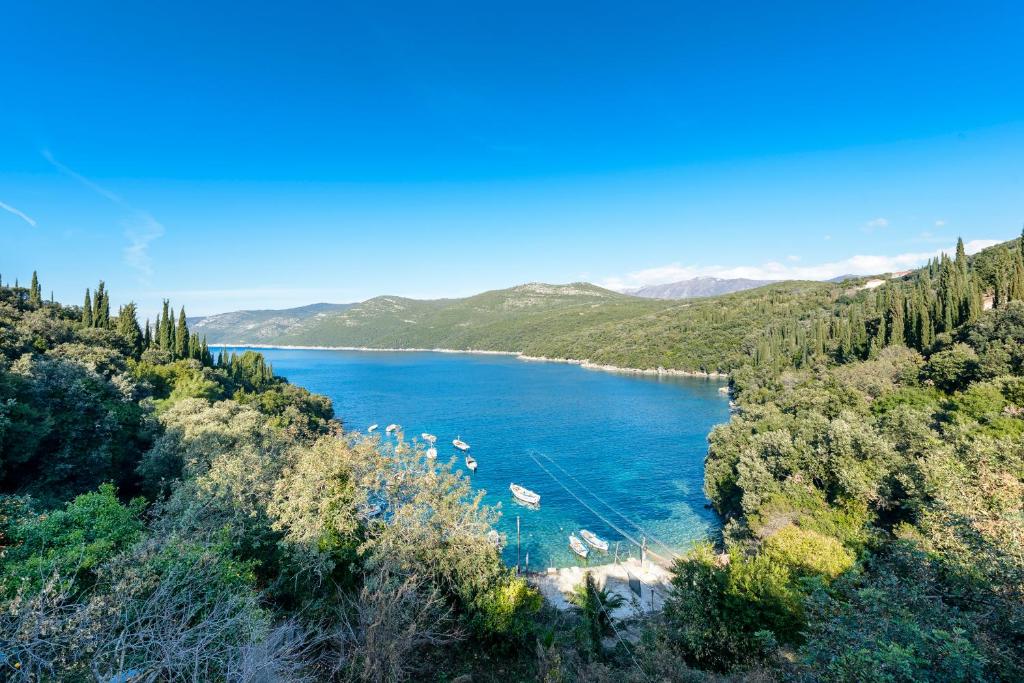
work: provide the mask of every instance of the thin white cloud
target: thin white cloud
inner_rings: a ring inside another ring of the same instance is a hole
[[[880,229],[885,228],[889,226],[889,220],[883,217],[879,217],[873,219],[866,222],[865,227],[870,230],[876,229]]]
[[[801,257],[797,255],[793,255],[791,254],[786,257],[787,260],[791,262],[799,262],[801,259]]]
[[[125,222],[125,235],[130,243],[123,249],[123,258],[125,263],[139,272],[147,278],[153,275],[152,260],[148,252],[149,244],[164,234],[164,227],[149,214],[144,212],[138,212],[134,219]]]
[[[939,219],[934,222],[935,227],[939,227],[940,228],[946,225],[946,221],[942,219]]]
[[[907,270],[921,266],[929,259],[944,254],[955,254],[955,246],[932,251],[912,252],[893,255],[855,255],[845,259],[817,264],[800,265],[773,261],[751,266],[707,266],[685,265],[677,263],[640,270],[620,276],[612,276],[598,283],[608,288],[621,291],[649,285],[665,284],[698,277],[741,278],[760,280],[826,280],[842,275],[870,275]],[[999,240],[982,239],[965,242],[966,253],[971,254],[999,243]]]
[[[18,217],[32,227],[36,227],[37,221],[18,209],[10,205],[0,201],[0,208]]]
[[[41,153],[44,158],[52,165],[60,171],[73,178],[96,193],[125,208],[131,208],[127,204],[121,197],[84,176],[57,160],[48,149],[44,149]]]
[[[51,165],[89,189],[110,201],[131,215],[123,221],[125,236],[128,240],[128,245],[123,249],[122,254],[124,263],[138,272],[143,282],[148,282],[153,273],[152,259],[149,253],[149,247],[152,242],[165,234],[165,227],[148,212],[137,209],[131,205],[120,196],[72,169],[56,159],[49,150],[43,149],[41,154]]]

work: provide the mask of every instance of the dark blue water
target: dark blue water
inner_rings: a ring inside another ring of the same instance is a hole
[[[516,516],[520,516],[522,560],[528,552],[531,569],[582,563],[568,548],[567,535],[584,527],[615,544],[619,540],[622,555],[639,555],[622,531],[639,541],[646,533],[651,550],[661,550],[653,537],[679,551],[717,531],[718,521],[703,495],[703,465],[710,428],[728,419],[728,400],[717,392],[722,383],[692,378],[659,378],[611,374],[558,363],[527,362],[508,356],[433,353],[261,349],[278,374],[296,384],[330,397],[347,430],[364,431],[371,424],[401,424],[408,440],[424,431],[438,435],[439,460],[457,455],[450,441],[460,435],[480,464],[472,482],[487,492],[486,501],[502,508],[499,530],[507,534],[506,561],[516,563]],[[543,496],[537,511],[512,502],[509,482],[520,483]],[[555,475],[594,512],[562,488],[551,475]],[[608,561],[599,553],[591,552],[590,564]],[[552,474],[548,475],[531,456],[531,452]]]

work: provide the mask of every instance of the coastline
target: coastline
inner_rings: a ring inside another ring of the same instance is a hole
[[[318,346],[296,345],[214,343],[209,346],[220,348],[346,351],[375,352],[385,353],[408,352],[511,356],[523,361],[558,363],[577,365],[585,369],[620,374],[667,377],[680,377],[703,378],[720,381],[728,381],[729,373],[679,370],[660,366],[656,368],[634,368],[595,363],[586,359],[553,358],[542,356],[532,356],[520,352],[471,349],[423,348],[391,348],[340,346]]]

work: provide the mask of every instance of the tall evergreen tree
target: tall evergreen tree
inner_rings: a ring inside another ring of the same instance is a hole
[[[29,302],[30,306],[38,308],[42,305],[42,300],[41,289],[36,271],[33,271],[30,287],[29,296]]]
[[[169,300],[164,299],[163,303],[161,315],[158,317],[156,335],[158,339],[158,347],[164,351],[173,352],[172,338],[171,336],[172,328],[170,323],[171,319],[171,315]]]
[[[165,322],[165,326],[167,327],[168,343],[168,349],[173,357],[176,357],[177,346],[176,333],[175,312],[172,305],[169,309],[169,314],[168,318]]]
[[[134,357],[138,357],[143,349],[143,335],[138,323],[137,318],[136,305],[133,303],[128,303],[121,307],[118,313],[117,324],[117,330],[119,334],[126,342]]]
[[[177,325],[175,332],[175,354],[177,358],[185,358],[190,357],[189,349],[190,337],[187,325],[184,305],[180,310]]]
[[[968,267],[964,244],[962,238],[958,237],[956,248],[955,264],[965,282],[968,275]]]
[[[89,328],[93,326],[93,309],[90,291],[87,287],[83,305],[81,322],[84,327]]]
[[[905,345],[905,330],[906,326],[904,312],[905,307],[902,294],[896,287],[891,287],[889,292],[887,309],[888,345]]]
[[[149,319],[147,317],[145,324],[143,335],[143,345],[144,349],[148,349],[152,348],[153,341]]]
[[[110,310],[109,295],[106,290],[104,281],[100,281],[95,292],[93,300],[93,326],[99,328],[110,328]]]

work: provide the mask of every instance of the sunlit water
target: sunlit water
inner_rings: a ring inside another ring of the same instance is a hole
[[[594,550],[585,562],[568,549],[568,534],[586,528],[611,542],[611,555],[619,541],[621,556],[640,554],[628,537],[640,541],[646,534],[651,551],[663,551],[658,540],[678,551],[717,531],[719,522],[703,494],[703,465],[710,428],[728,418],[728,400],[717,391],[722,383],[692,378],[658,378],[610,374],[566,364],[527,362],[508,356],[434,353],[261,349],[280,376],[333,399],[335,411],[347,429],[364,432],[370,424],[401,424],[408,440],[426,431],[438,435],[439,460],[455,457],[464,471],[463,457],[450,444],[458,435],[469,444],[480,468],[471,477],[474,485],[486,491],[486,503],[500,506],[503,515],[498,527],[509,539],[503,556],[510,565],[517,563],[516,518],[521,522],[520,560],[535,570],[551,566],[604,563],[609,558]],[[542,495],[540,509],[529,509],[514,502],[508,487],[514,481]]]

